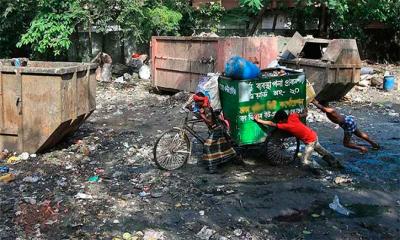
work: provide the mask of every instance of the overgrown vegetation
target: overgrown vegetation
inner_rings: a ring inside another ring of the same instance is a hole
[[[199,9],[192,8],[188,0],[19,0],[2,0],[0,7],[0,57],[9,57],[28,52],[32,53],[34,57],[51,58],[55,56],[63,56],[70,47],[76,40],[78,32],[87,32],[91,43],[91,31],[106,34],[110,26],[118,26],[121,31],[121,42],[126,36],[133,37],[137,43],[147,43],[152,35],[189,35],[207,30],[217,33],[221,24],[248,26],[247,32],[252,33],[251,26],[256,26],[260,21],[265,14],[272,14],[270,7],[272,0],[240,0],[240,8],[230,10],[226,10],[217,2],[202,5]],[[296,8],[288,8],[285,1],[278,1],[277,10],[282,14],[286,14],[290,19],[292,29],[304,34],[311,34],[305,26],[317,26],[314,35],[324,37],[333,37],[356,38],[362,42],[368,39],[367,27],[372,23],[378,23],[398,34],[400,30],[400,1],[386,0],[294,0]]]

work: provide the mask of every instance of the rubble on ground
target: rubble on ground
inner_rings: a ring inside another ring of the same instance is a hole
[[[181,124],[184,115],[178,112],[190,94],[183,92],[173,94],[157,93],[150,87],[150,82],[133,76],[135,84],[99,83],[97,94],[97,109],[75,134],[53,149],[37,155],[26,153],[21,154],[5,151],[0,154],[0,166],[9,166],[9,172],[0,174],[6,178],[0,181],[0,239],[207,239],[241,239],[354,238],[394,239],[398,233],[398,195],[400,180],[398,165],[400,94],[396,92],[384,92],[380,88],[370,87],[364,92],[353,90],[346,101],[332,104],[345,114],[354,114],[357,118],[359,125],[385,145],[385,150],[362,155],[342,147],[342,130],[330,122],[324,114],[314,108],[310,108],[309,125],[318,132],[320,142],[345,162],[345,171],[327,170],[321,179],[317,179],[302,171],[298,164],[272,168],[261,158],[251,155],[258,151],[247,152],[246,166],[227,165],[216,174],[210,174],[200,165],[202,148],[192,139],[194,152],[188,165],[177,171],[169,172],[158,169],[153,162],[153,144],[162,132]],[[348,217],[337,212],[338,203],[353,213]],[[341,200],[336,202],[329,208],[336,194]],[[128,82],[129,76],[121,73],[124,81]]]

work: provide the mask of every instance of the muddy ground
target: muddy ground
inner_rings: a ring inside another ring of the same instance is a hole
[[[157,169],[152,160],[152,146],[160,133],[174,126],[179,126],[183,116],[180,112],[181,98],[152,92],[148,82],[140,82],[137,86],[108,83],[98,84],[97,110],[75,135],[48,152],[10,166],[12,172],[16,174],[16,179],[9,183],[0,183],[0,239],[110,239],[131,233],[131,239],[221,239],[400,239],[400,117],[400,92],[387,93],[375,88],[350,92],[348,100],[335,104],[342,112],[353,114],[358,119],[359,125],[381,144],[383,149],[362,155],[341,145],[343,132],[330,122],[320,113],[311,108],[309,123],[319,134],[320,142],[345,163],[345,169],[340,171],[326,168],[321,177],[316,177],[300,169],[298,164],[282,167],[272,167],[262,158],[246,154],[246,166],[228,164],[215,174],[210,174],[198,164],[201,154],[201,146],[195,144],[193,156],[185,167],[176,171],[168,172]],[[352,212],[349,216],[342,215],[328,208],[336,194],[341,203]],[[343,183],[337,183],[342,179],[348,180]]]

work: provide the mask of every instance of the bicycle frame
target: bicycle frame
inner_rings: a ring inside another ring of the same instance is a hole
[[[186,112],[186,115],[184,120],[183,125],[181,129],[189,133],[194,137],[202,144],[204,144],[205,140],[205,139],[200,136],[194,129],[194,125],[200,123],[204,123],[203,120],[196,118],[198,119],[190,119],[189,121],[189,112]],[[190,125],[191,123],[192,127]]]

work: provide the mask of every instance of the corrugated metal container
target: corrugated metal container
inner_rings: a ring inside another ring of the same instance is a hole
[[[95,71],[97,64],[80,63],[28,61],[27,66],[17,68],[11,65],[11,60],[0,60],[0,150],[5,148],[15,151],[24,151],[32,153],[44,150],[55,145],[65,136],[73,133],[89,116],[95,110],[96,86]]]
[[[300,69],[304,69],[308,80],[312,83],[317,94],[318,99],[327,101],[338,100],[345,96],[355,85],[360,80],[361,66],[361,61],[355,39],[336,39],[332,40],[312,38],[303,38],[300,34],[296,33],[289,41],[283,52],[280,64],[289,68]]]
[[[224,116],[230,122],[230,130],[233,140],[240,145],[244,145],[260,143],[266,141],[267,131],[261,129],[260,125],[253,121],[253,114],[260,114],[263,119],[271,120],[275,114],[279,109],[283,109],[289,112],[302,112],[306,103],[306,79],[304,73],[295,71],[285,70],[289,75],[281,76],[268,76],[268,74],[278,69],[269,69],[263,71],[260,78],[245,80],[234,80],[224,77],[219,77],[219,89],[221,102]]]
[[[277,59],[278,55],[278,37],[247,37],[243,38],[235,37],[158,37],[153,37],[151,46],[152,70],[152,86],[166,90],[179,90],[194,91],[198,83],[200,75],[210,72],[223,72],[225,64],[231,57],[237,55],[253,61],[261,68],[266,68],[271,61]]]

